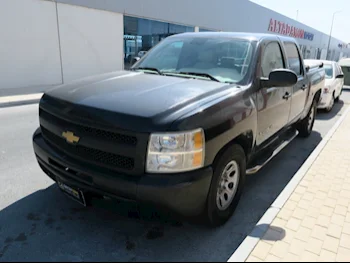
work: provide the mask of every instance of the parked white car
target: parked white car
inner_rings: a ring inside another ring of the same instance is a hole
[[[320,109],[325,109],[328,113],[333,109],[334,103],[338,101],[342,92],[344,84],[344,75],[341,68],[338,63],[333,61],[322,60],[326,74],[325,86],[323,89],[321,97],[321,101],[318,107]],[[307,65],[312,65],[313,63],[320,62],[320,60],[305,60]]]

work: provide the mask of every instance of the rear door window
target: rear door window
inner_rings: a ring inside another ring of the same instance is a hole
[[[303,74],[302,64],[301,60],[297,47],[294,43],[287,43],[286,42],[284,43],[287,57],[288,65],[289,69],[293,71],[298,75],[296,76],[302,76]]]

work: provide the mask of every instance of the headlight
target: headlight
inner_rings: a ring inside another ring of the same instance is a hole
[[[177,133],[151,134],[148,149],[146,167],[146,172],[151,173],[160,173],[158,172],[173,173],[194,170],[203,167],[204,163],[204,156],[205,152],[204,148],[205,144],[204,133],[202,129],[198,129],[193,131]]]

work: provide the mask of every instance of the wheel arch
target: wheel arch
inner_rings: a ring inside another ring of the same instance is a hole
[[[315,94],[314,96],[314,100],[315,100],[317,104],[319,104],[321,97],[322,90],[318,90]]]
[[[215,156],[213,164],[214,166],[220,158],[220,157],[227,149],[236,144],[242,147],[245,153],[246,163],[249,161],[253,148],[253,142],[254,140],[253,131],[249,130],[249,131],[242,133],[234,138],[223,146],[217,153]]]

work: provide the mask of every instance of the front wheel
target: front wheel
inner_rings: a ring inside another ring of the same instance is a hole
[[[232,145],[222,154],[214,165],[214,172],[212,181],[207,200],[206,214],[205,216],[210,226],[218,226],[222,225],[228,221],[234,212],[239,202],[244,184],[246,172],[246,160],[245,153],[242,147],[238,145]]]
[[[302,137],[309,137],[312,131],[314,125],[317,109],[317,105],[315,100],[314,100],[307,116],[297,124],[297,129],[299,132],[299,136]]]

